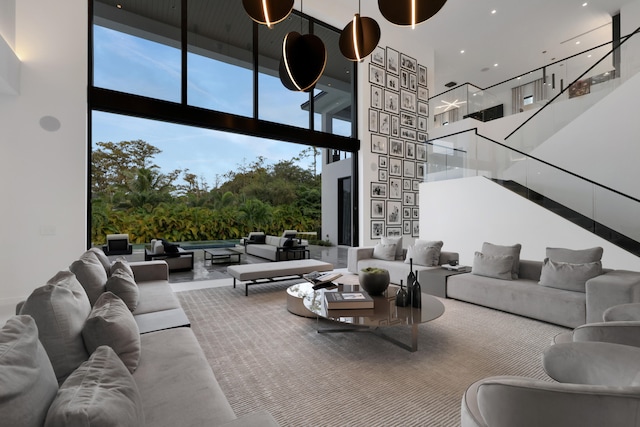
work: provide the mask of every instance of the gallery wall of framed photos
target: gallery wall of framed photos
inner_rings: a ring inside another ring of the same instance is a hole
[[[373,156],[377,156],[377,169],[370,183],[370,239],[379,239],[383,236],[404,236],[419,237],[419,183],[424,180],[426,157],[426,141],[428,140],[429,92],[427,85],[427,67],[420,64],[413,58],[390,47],[378,46],[370,56],[368,75],[370,90],[370,104],[368,108],[368,128],[371,140],[370,149]]]

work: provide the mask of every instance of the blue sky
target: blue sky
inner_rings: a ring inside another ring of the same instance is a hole
[[[269,163],[291,159],[307,147],[301,145],[251,137],[100,112],[92,112],[92,138],[94,142],[108,141],[115,142],[141,139],[159,148],[163,152],[155,157],[155,162],[166,172],[176,169],[188,169],[193,173],[204,178],[211,188],[215,183],[216,177],[236,168],[239,163],[249,163],[259,156],[265,157]],[[178,49],[96,26],[94,33],[94,83],[97,86],[176,102],[180,101],[180,53]],[[188,100],[193,105],[248,116],[252,114],[252,79],[250,71],[207,58],[189,54],[189,79]],[[260,74],[261,119],[305,127],[308,122],[308,113],[298,107],[308,99],[308,94],[293,92],[284,88],[278,78]],[[301,166],[307,168],[311,163],[312,159],[308,159]]]

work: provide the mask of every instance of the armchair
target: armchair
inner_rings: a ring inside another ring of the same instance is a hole
[[[128,234],[108,234],[106,237],[107,242],[102,248],[106,255],[119,255],[132,254],[132,246],[129,242],[129,238]]]
[[[543,365],[547,374],[559,383],[520,377],[490,377],[479,381],[470,386],[463,396],[461,410],[461,427],[534,427],[561,426],[565,427],[640,426],[640,348],[616,344],[591,342],[557,344],[548,348],[543,355]]]

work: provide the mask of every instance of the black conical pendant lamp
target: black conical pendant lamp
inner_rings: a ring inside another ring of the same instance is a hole
[[[343,56],[352,61],[361,61],[367,56],[372,53],[378,44],[381,34],[379,25],[374,19],[360,16],[360,0],[359,2],[359,10],[350,23],[346,25],[341,33],[339,41],[339,47]]]
[[[311,34],[302,35],[294,31],[288,33],[285,37],[283,42],[282,57],[280,61],[279,74],[281,80],[284,86],[291,90],[296,91],[308,92],[312,90],[324,71],[327,59],[327,53],[324,44],[320,38]]]
[[[378,0],[379,9],[382,15],[389,21],[395,24],[405,26],[411,25],[413,27],[418,24],[427,20],[436,14],[443,7],[447,0]]]
[[[251,19],[261,24],[267,25],[269,28],[285,19],[292,12],[294,4],[294,0],[243,0],[242,2],[245,10]]]

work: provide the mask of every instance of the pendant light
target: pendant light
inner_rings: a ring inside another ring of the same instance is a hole
[[[359,9],[357,14],[355,14],[351,22],[345,26],[341,33],[339,40],[339,47],[343,56],[352,61],[361,61],[367,56],[372,53],[378,44],[381,34],[379,25],[374,19],[367,17],[361,17],[360,12],[360,0],[359,1]]]
[[[425,21],[433,16],[443,7],[447,0],[378,0],[378,5],[381,13],[386,19],[392,23],[403,26],[411,25],[415,29],[415,25]]]
[[[282,57],[280,61],[279,74],[281,80],[284,86],[293,91],[310,92],[313,88],[322,75],[326,66],[327,54],[324,44],[320,38],[311,34],[302,35],[294,31],[288,33],[285,37],[283,42]]]
[[[269,28],[287,18],[292,11],[294,4],[294,0],[243,0],[242,2],[245,10],[252,20],[265,25]]]

